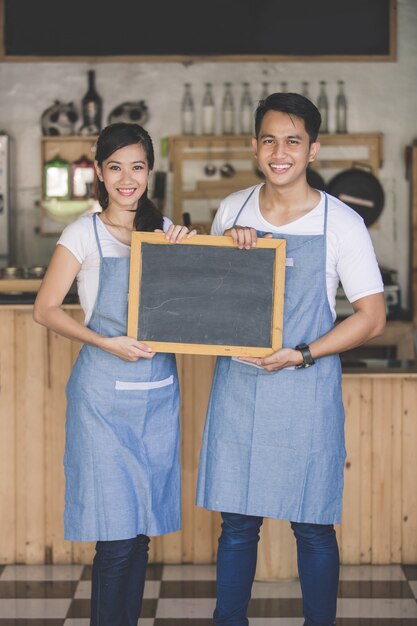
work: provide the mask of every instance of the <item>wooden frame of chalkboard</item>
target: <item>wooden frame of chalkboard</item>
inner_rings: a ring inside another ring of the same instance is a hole
[[[170,244],[162,233],[133,232],[131,243],[128,314],[128,336],[141,340],[158,352],[193,354],[241,356],[267,356],[282,347],[286,241],[282,239],[258,239],[256,249],[241,250],[226,236],[197,235],[178,244]]]
[[[314,61],[395,61],[397,57],[397,0],[316,0],[309,2],[294,0],[290,3],[244,0],[215,0],[204,6],[192,0],[179,0],[175,3],[132,3],[127,0],[119,0],[117,11],[106,13],[98,2],[74,0],[65,9],[65,19],[57,9],[55,0],[45,0],[41,3],[29,3],[25,0],[0,0],[0,61],[11,61],[172,62],[251,61],[263,62]],[[95,27],[98,18],[101,26]]]

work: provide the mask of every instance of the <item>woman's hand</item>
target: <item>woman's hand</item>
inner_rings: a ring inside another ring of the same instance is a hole
[[[126,361],[134,362],[141,358],[151,359],[155,354],[150,347],[143,343],[127,336],[119,336],[117,337],[103,337],[99,347],[116,356]]]
[[[181,225],[177,225],[171,224],[168,229],[165,233],[166,239],[171,243],[178,243],[185,238],[191,238],[198,232],[194,229],[190,231],[186,226]],[[165,232],[159,229],[156,229],[155,232]]]

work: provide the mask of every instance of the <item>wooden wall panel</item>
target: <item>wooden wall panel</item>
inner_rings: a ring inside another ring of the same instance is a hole
[[[402,488],[402,563],[417,563],[417,449],[417,385],[415,379],[405,379],[403,383],[403,419],[402,442],[402,478],[401,482]]]
[[[297,578],[297,569],[296,548],[295,539],[289,522],[275,519],[265,519],[261,528],[261,538],[258,549],[258,560],[256,574],[256,580],[272,580]]]
[[[45,352],[45,328],[33,323],[30,314],[18,311],[16,315],[16,370],[16,408],[17,460],[16,473],[17,477],[16,544],[16,563],[43,563],[45,559],[45,435],[44,410],[45,374],[46,357]]]
[[[65,443],[65,415],[66,407],[65,388],[72,366],[72,356],[71,343],[56,333],[49,331],[46,335],[47,341],[47,352],[48,356],[46,374],[45,421],[45,431],[46,490],[46,554],[45,558],[47,562],[72,563],[72,550],[71,543],[63,539],[64,482],[63,459]]]
[[[192,461],[192,494],[193,516],[193,534],[187,539],[192,541],[193,549],[193,563],[210,563],[218,547],[212,544],[214,518],[221,515],[216,512],[211,512],[201,507],[195,506],[198,469],[201,444],[211,382],[214,370],[215,358],[211,357],[193,356],[194,385],[193,390],[193,413],[192,417],[193,427],[193,438],[191,455]],[[186,379],[183,389],[183,393],[187,393]]]
[[[391,437],[391,455],[390,460],[391,482],[391,509],[390,524],[391,530],[390,534],[391,544],[390,549],[389,562],[400,563],[402,558],[402,449],[403,407],[402,403],[403,385],[403,380],[392,380],[390,403]]]
[[[356,563],[360,552],[360,545],[361,535],[360,531],[361,519],[361,490],[355,487],[360,484],[361,476],[361,380],[357,378],[352,380],[349,385],[344,387],[344,393],[346,444],[347,454],[345,465],[345,480],[343,510],[343,528],[339,538],[341,559],[345,564]]]
[[[361,465],[360,480],[360,508],[358,512],[360,516],[360,549],[359,553],[356,557],[355,563],[370,563],[372,555],[372,419],[373,391],[372,380],[369,378],[362,378],[360,386],[360,440],[361,454],[360,461]],[[355,379],[345,379],[343,386],[344,388],[353,383]],[[357,490],[359,485],[354,485],[353,488]],[[349,423],[347,426],[347,433],[350,429]]]
[[[94,542],[71,543],[63,540],[63,513],[64,479],[63,464],[65,413],[65,385],[73,363],[81,346],[46,330],[32,321],[30,309],[20,308],[16,310],[0,310],[0,466],[0,562],[43,563],[90,563],[94,554]],[[417,376],[361,375],[346,375],[342,381],[346,415],[346,440],[347,450],[343,520],[337,531],[343,563],[417,563],[417,465],[415,461],[417,445]],[[181,441],[183,496],[183,531],[152,539],[150,556],[152,561],[178,563],[184,562],[205,563],[215,562],[221,515],[195,506],[197,471],[206,410],[215,358],[180,354],[177,359],[181,388]],[[297,577],[295,541],[288,522],[266,519],[262,528],[256,577],[260,580]],[[82,322],[82,313],[75,308],[71,314]]]
[[[10,310],[3,313],[0,325],[0,503],[0,562],[6,564],[16,562],[16,498],[17,494],[16,473],[16,422],[15,399],[15,359],[16,355],[15,344],[15,312]]]
[[[391,438],[392,416],[392,388],[393,384],[391,379],[380,379],[373,382],[374,393],[373,398],[373,435],[372,468],[372,562],[378,564],[389,563],[391,550],[392,477],[391,472],[391,465],[392,443]]]

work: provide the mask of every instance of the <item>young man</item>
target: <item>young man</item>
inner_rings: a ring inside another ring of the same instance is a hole
[[[214,376],[201,453],[197,497],[197,505],[221,512],[223,520],[217,558],[217,603],[214,615],[215,625],[242,626],[249,624],[246,614],[255,572],[260,527],[264,516],[290,520],[297,544],[299,577],[303,596],[305,626],[332,626],[335,622],[339,567],[338,548],[333,524],[340,523],[345,455],[343,410],[339,353],[352,348],[382,333],[385,323],[383,284],[370,237],[362,219],[357,213],[337,199],[310,187],[306,179],[306,168],[316,158],[320,146],[317,138],[321,121],[319,110],[307,99],[295,93],[275,93],[260,102],[255,115],[255,137],[252,141],[259,168],[265,176],[265,183],[232,194],[222,201],[213,223],[212,234],[231,236],[238,247],[250,251],[259,236],[286,238],[287,242],[283,337],[283,348],[266,358],[218,358]],[[335,327],[335,297],[339,279],[353,307],[353,314]]]

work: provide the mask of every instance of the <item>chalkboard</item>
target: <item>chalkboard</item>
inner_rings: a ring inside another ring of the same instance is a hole
[[[263,0],[211,0],[207,2],[188,0],[140,2],[129,0],[120,0],[109,10],[105,9],[102,0],[75,0],[61,5],[54,0],[31,2],[27,0],[4,0],[4,56],[45,56],[84,57],[121,56],[195,58],[208,57],[227,58],[243,56],[247,58],[287,57],[291,60],[322,57],[385,60],[394,60],[396,53],[396,0]]]
[[[233,243],[231,238],[198,235],[178,244],[169,244],[163,234],[134,232],[132,236],[129,286],[128,335],[143,341],[156,351],[237,356],[262,356],[272,353],[281,347],[285,266],[285,241],[279,239],[259,240],[256,249],[240,250]]]

